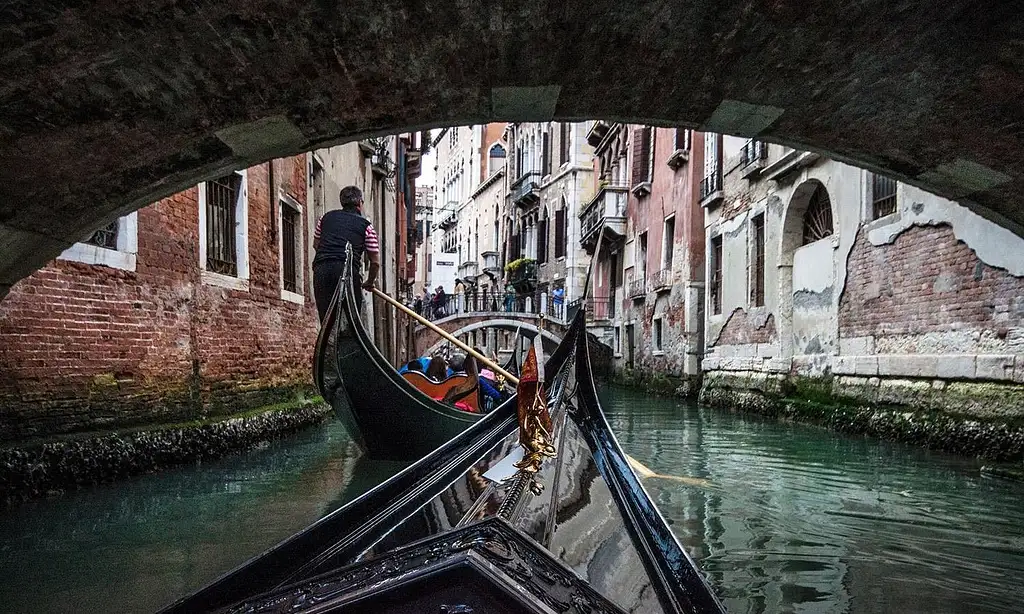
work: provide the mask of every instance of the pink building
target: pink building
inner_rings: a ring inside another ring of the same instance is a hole
[[[592,126],[587,136],[595,151],[596,196],[583,208],[581,243],[591,253],[597,252],[598,264],[590,308],[592,331],[614,350],[614,367],[617,372],[657,373],[696,393],[696,388],[690,386],[700,374],[704,260],[703,212],[699,204],[703,143],[701,135],[686,129],[668,129],[610,123],[599,121]]]

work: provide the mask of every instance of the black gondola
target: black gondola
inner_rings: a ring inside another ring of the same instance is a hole
[[[408,468],[264,554],[168,608],[166,612],[428,612],[433,613],[592,612],[679,613],[720,612],[724,610],[651,501],[626,459],[600,409],[591,373],[583,315],[577,313],[563,342],[545,365],[547,399],[553,421],[553,457],[543,459],[536,474],[526,475],[522,469],[504,481],[490,479],[519,445],[519,423],[514,405],[507,403]]]
[[[464,411],[429,398],[404,379],[379,351],[365,329],[358,313],[350,307],[355,304],[353,285],[344,279],[340,284],[316,343],[314,358],[314,381],[325,401],[331,405],[354,439],[369,457],[381,459],[410,461],[422,458],[481,419],[481,415]],[[514,353],[511,361],[516,360],[518,354]]]

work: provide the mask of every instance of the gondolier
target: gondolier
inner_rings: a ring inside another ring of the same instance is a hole
[[[340,191],[339,197],[341,209],[329,211],[317,221],[313,244],[316,253],[313,262],[314,296],[321,323],[325,318],[326,312],[343,271],[347,246],[351,245],[354,252],[352,278],[355,289],[356,308],[361,311],[363,296],[360,288],[370,289],[374,286],[379,270],[379,242],[377,234],[371,223],[362,215],[363,193],[357,186],[347,186]],[[363,253],[369,261],[369,271],[365,282],[361,281]]]

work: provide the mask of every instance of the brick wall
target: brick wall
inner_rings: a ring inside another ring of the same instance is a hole
[[[966,244],[956,239],[949,225],[909,228],[890,245],[872,246],[861,229],[848,261],[848,276],[840,304],[840,337],[873,337],[877,353],[1024,353],[1024,279],[983,263]]]
[[[737,308],[732,311],[717,337],[708,340],[708,346],[751,344],[765,344],[774,342],[776,338],[776,332],[774,316],[763,309],[757,309],[749,312],[741,308]]]
[[[267,164],[248,169],[249,245],[249,291],[238,291],[202,284],[198,264],[198,190],[194,187],[138,211],[138,258],[135,272],[57,260],[15,285],[9,296],[0,303],[0,439],[7,440],[146,423],[184,420],[276,401],[291,395],[295,387],[310,387],[310,361],[317,328],[316,312],[308,288],[309,262],[303,263],[305,305],[281,300],[278,246],[279,221],[272,224]],[[275,184],[300,203],[306,202],[305,159],[301,156],[275,162]]]

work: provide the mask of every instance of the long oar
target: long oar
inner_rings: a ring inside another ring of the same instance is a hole
[[[507,372],[500,366],[475,350],[452,335],[383,292],[376,288],[372,288],[373,294],[379,297],[435,332],[445,339],[474,357],[482,364],[486,366],[496,373],[502,375],[513,386],[518,385],[519,379]]]

